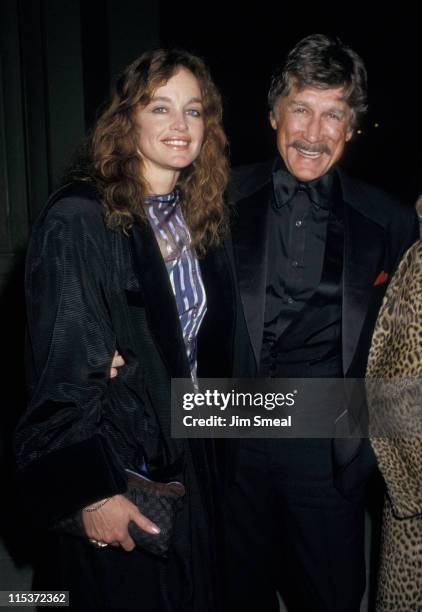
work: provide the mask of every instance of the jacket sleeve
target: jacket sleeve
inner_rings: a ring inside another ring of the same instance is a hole
[[[55,203],[35,227],[28,251],[25,284],[27,311],[27,333],[26,360],[29,395],[29,403],[17,430],[15,440],[21,490],[36,520],[49,523],[101,498],[122,492],[127,488],[124,470],[102,431],[103,416],[113,398],[113,381],[108,375],[116,344],[108,310],[111,256],[100,208],[96,202],[79,198],[68,198]]]

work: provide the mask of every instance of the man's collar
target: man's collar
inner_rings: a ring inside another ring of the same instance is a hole
[[[330,168],[328,173],[311,181],[305,182],[299,180],[290,173],[287,169],[282,158],[278,156],[274,164],[272,173],[273,179],[275,198],[275,205],[278,209],[288,204],[296,194],[300,190],[306,191],[311,201],[316,207],[321,208],[329,209],[333,188],[335,167]]]

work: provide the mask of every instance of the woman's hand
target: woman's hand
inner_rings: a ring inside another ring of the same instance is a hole
[[[82,518],[86,533],[88,538],[109,544],[120,545],[125,551],[130,551],[135,548],[135,544],[128,532],[128,525],[131,520],[141,529],[149,533],[156,534],[160,532],[159,528],[155,524],[140,513],[137,507],[122,495],[115,495],[107,501],[104,505],[93,511],[82,511]]]
[[[118,368],[126,364],[125,363],[125,362],[121,355],[119,354],[117,350],[116,350],[113,357],[112,363],[110,369],[110,378],[115,378],[118,374]]]

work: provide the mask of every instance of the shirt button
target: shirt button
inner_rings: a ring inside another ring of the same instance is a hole
[[[299,219],[300,220],[296,220],[295,225],[298,229],[299,228],[303,225],[303,221]]]
[[[289,296],[286,301],[287,301],[288,304],[293,304],[294,300],[291,296]]]
[[[298,266],[299,265],[297,260],[293,260],[291,263],[292,267],[297,268]]]

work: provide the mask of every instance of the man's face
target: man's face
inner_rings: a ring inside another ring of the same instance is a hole
[[[353,132],[351,126],[353,114],[348,104],[344,99],[344,87],[339,87],[324,89],[313,87],[307,87],[299,91],[293,83],[289,95],[279,99],[270,115],[270,122],[273,128],[277,133],[277,147],[289,172],[299,180],[304,182],[312,180],[324,175],[336,163],[343,153],[345,143],[351,139]]]

